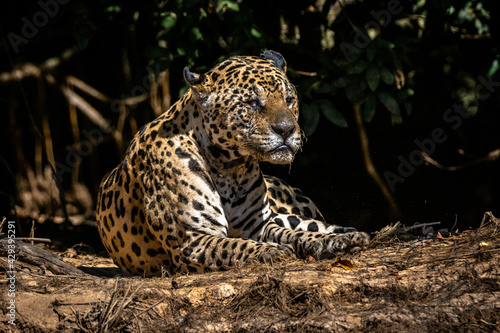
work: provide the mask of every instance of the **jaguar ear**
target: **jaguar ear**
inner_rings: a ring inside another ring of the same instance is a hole
[[[268,50],[259,56],[263,59],[272,61],[276,66],[284,72],[286,73],[287,68],[287,64],[286,61],[283,56],[279,53],[275,51],[271,50]]]
[[[183,72],[185,81],[191,86],[193,96],[198,103],[203,107],[207,107],[211,99],[210,97],[212,88],[210,75],[204,74],[199,74],[191,72],[188,67],[185,67]]]
[[[191,86],[198,85],[202,83],[203,81],[203,77],[204,75],[197,74],[190,71],[188,67],[186,65],[183,72],[185,81]]]

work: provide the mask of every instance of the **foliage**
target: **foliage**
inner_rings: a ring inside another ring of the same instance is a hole
[[[323,51],[321,74],[309,81],[306,90],[307,101],[314,100],[307,106],[303,106],[306,134],[312,134],[318,125],[321,113],[334,124],[341,127],[348,127],[343,113],[332,103],[334,98],[344,95],[351,104],[362,104],[364,121],[369,122],[374,118],[376,110],[380,109],[388,110],[393,124],[402,124],[405,115],[410,115],[412,110],[411,98],[414,94],[412,78],[415,73],[415,66],[410,59],[411,53],[423,44],[424,32],[431,33],[426,26],[430,11],[440,11],[446,13],[446,29],[452,33],[460,31],[476,36],[489,33],[488,22],[490,18],[489,11],[485,9],[481,1],[466,1],[462,8],[445,1],[433,5],[419,0],[409,10],[402,8],[396,15],[386,9],[383,16],[376,10],[369,11],[372,15],[353,24],[349,11],[344,13],[345,17],[331,27],[337,31],[344,27],[347,20],[352,32],[348,38],[336,40],[337,47]],[[498,59],[500,55],[497,53],[487,74],[494,75],[498,69]],[[358,10],[353,10],[355,16],[365,6],[358,4]],[[382,16],[383,20],[377,20]]]
[[[151,47],[149,51],[150,57],[160,62],[162,68],[167,69],[176,57],[186,57],[188,65],[192,66],[196,64],[198,70],[207,70],[210,61],[215,62],[220,61],[225,53],[233,53],[235,49],[239,53],[244,53],[265,47],[264,35],[252,21],[253,11],[248,2],[240,3],[228,0],[215,2],[207,0],[201,1],[183,1],[179,0],[168,2],[161,12],[155,12],[155,24],[159,28],[157,36],[158,46]]]
[[[262,6],[262,2],[238,1],[177,1],[166,1],[158,8],[138,5],[137,11],[151,11],[146,16],[151,18],[157,44],[147,46],[147,57],[159,63],[162,69],[169,68],[179,60],[199,71],[206,71],[215,63],[232,54],[255,54],[266,48],[283,49],[311,61],[316,77],[302,77],[299,73],[294,78],[300,87],[305,134],[309,135],[313,133],[323,117],[339,127],[347,127],[349,122],[349,103],[362,105],[364,120],[369,123],[380,110],[388,111],[392,124],[400,124],[413,110],[414,83],[412,77],[418,69],[412,61],[416,48],[425,43],[425,38],[434,31],[437,19],[443,20],[443,35],[467,34],[473,36],[489,34],[490,11],[487,4],[477,0],[453,2],[445,1],[436,2],[416,1],[411,5],[394,1],[378,1],[374,3],[355,3],[347,7],[332,20],[332,9],[335,5],[328,2],[293,4],[280,0]],[[488,74],[493,75],[498,69],[498,58],[493,58]],[[109,12],[120,11],[121,4],[105,8]],[[278,23],[269,21],[265,11],[271,12]],[[300,73],[303,69],[291,67],[292,72]],[[307,47],[306,51],[293,48],[301,45]],[[339,103],[345,97],[347,102]],[[306,41],[311,36],[314,40]]]
[[[355,2],[345,7],[338,16],[332,18],[333,3],[308,1],[300,4],[292,4],[283,0],[275,0],[270,2],[233,0],[214,1],[210,0],[196,1],[165,1],[156,5],[127,4],[102,2],[103,10],[114,24],[123,25],[124,20],[137,25],[141,17],[148,19],[155,38],[149,45],[145,45],[146,58],[159,64],[162,70],[181,64],[193,66],[195,71],[206,71],[215,63],[232,54],[258,54],[262,49],[273,48],[287,51],[287,56],[300,57],[308,61],[316,76],[304,77],[300,74],[303,70],[300,62],[295,62],[291,68],[295,81],[300,87],[305,132],[308,136],[313,133],[323,117],[339,127],[347,127],[349,122],[349,104],[362,104],[364,120],[369,123],[380,110],[388,111],[392,124],[401,124],[413,109],[414,84],[411,77],[418,71],[412,58],[419,55],[414,51],[423,45],[428,35],[436,33],[454,38],[459,34],[469,36],[487,36],[490,32],[489,24],[490,16],[489,3],[481,0],[443,1],[434,2],[416,1],[411,4],[394,0],[371,3]],[[495,58],[491,60],[488,75],[494,75],[498,69],[499,54],[497,49]],[[443,31],[436,31],[436,20],[442,20]],[[179,87],[180,91],[173,96],[182,94],[184,87]],[[347,102],[339,103],[345,97]]]
[[[475,157],[495,148],[500,144],[495,126],[498,90],[494,85],[490,99],[475,103],[479,76],[486,82],[499,82],[500,54],[497,35],[499,30],[492,0],[412,0],[337,1],[237,0],[164,0],[130,1],[102,0],[90,2],[75,0],[59,5],[53,15],[47,15],[39,4],[48,2],[9,2],[1,14],[2,32],[6,37],[11,31],[26,39],[14,48],[9,37],[4,38],[0,56],[2,60],[0,98],[8,112],[2,113],[4,141],[15,139],[0,157],[11,174],[22,173],[30,163],[38,176],[53,161],[61,163],[78,157],[70,169],[72,177],[89,184],[93,195],[100,178],[118,161],[104,162],[102,156],[118,159],[121,153],[108,142],[121,141],[123,148],[142,125],[174,102],[187,88],[182,79],[182,68],[188,64],[194,72],[204,72],[223,59],[233,55],[257,55],[267,48],[283,53],[288,62],[289,76],[299,93],[302,127],[308,137],[324,135],[332,129],[352,127],[354,106],[359,107],[369,130],[390,133],[384,146],[387,156],[398,156],[400,147],[393,144],[404,142],[411,146],[423,127],[451,127],[442,120],[443,112],[458,103],[470,115],[478,116],[472,129],[464,127],[447,131],[450,155],[465,147],[475,147]],[[83,96],[99,117],[93,119],[83,112],[77,112],[60,92],[61,86]],[[82,82],[104,94],[82,94],[79,87],[67,86],[70,75],[74,82]],[[92,149],[83,151],[84,131],[100,134],[89,140]],[[42,19],[44,14],[48,20],[26,35],[26,24]],[[150,81],[152,73],[163,78],[152,91]],[[126,112],[116,106],[127,97],[137,98],[126,105]],[[14,68],[23,68],[27,79],[12,75]],[[96,123],[95,119],[106,120],[115,133]],[[415,128],[415,132],[393,134],[400,128]],[[30,76],[31,64],[38,68],[37,76]],[[2,191],[14,198],[19,189]],[[351,133],[351,128],[334,132]],[[10,208],[15,200],[8,198]],[[154,97],[163,103],[153,103]]]

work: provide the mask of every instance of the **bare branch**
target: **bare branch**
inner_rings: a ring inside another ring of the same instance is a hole
[[[66,79],[67,83],[72,85],[83,91],[89,95],[103,102],[111,102],[112,100],[111,98],[104,94],[99,91],[93,87],[89,85],[83,81],[71,75],[70,75],[66,77]]]
[[[343,8],[349,5],[353,4],[357,2],[357,0],[338,0],[332,5],[331,5],[327,15],[327,18],[328,24],[332,24],[340,14]]]
[[[420,228],[431,226],[438,225],[442,222],[431,222],[429,223],[415,224],[415,225],[404,228],[404,231],[407,231]]]
[[[51,243],[51,239],[47,238],[26,237],[16,237],[16,241],[29,242],[49,243]],[[6,238],[4,237],[0,237],[1,238]]]
[[[58,57],[54,57],[50,58],[45,61],[40,65],[36,65],[32,63],[26,63],[22,65],[18,66],[9,72],[5,72],[0,74],[0,83],[4,83],[12,81],[20,81],[29,76],[41,77],[42,71],[47,70],[52,70],[58,66],[63,62],[69,59],[75,55],[78,51],[78,49],[74,48],[66,50]]]
[[[97,110],[84,99],[79,95],[70,89],[66,86],[61,86],[60,88],[62,92],[67,99],[70,104],[74,104],[80,111],[86,115],[88,119],[101,128],[104,132],[110,133],[113,131],[111,126],[109,122],[105,119],[102,116]]]
[[[24,78],[32,76],[37,77],[41,77],[41,69],[37,66],[31,63],[27,63],[22,66],[14,69],[10,72],[5,72],[0,74],[0,83],[4,83],[12,81],[22,81]]]
[[[60,274],[72,276],[86,276],[87,274],[73,266],[61,260],[60,257],[38,247],[27,243],[16,241],[15,243],[16,247],[15,252],[16,252],[16,256],[20,261],[43,268],[47,269],[55,274]],[[9,253],[8,249],[9,241],[3,238],[0,242],[0,256],[5,256]]]
[[[455,171],[464,169],[484,162],[493,161],[500,159],[500,148],[492,151],[485,156],[474,161],[460,165],[454,166],[445,166],[441,164],[432,158],[426,153],[422,151],[421,153],[425,161],[430,164],[440,169],[448,171]]]

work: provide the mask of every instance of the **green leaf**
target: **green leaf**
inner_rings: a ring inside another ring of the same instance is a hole
[[[412,104],[408,102],[405,102],[404,104],[406,111],[408,115],[411,115],[412,109]]]
[[[401,124],[403,122],[401,114],[392,114],[391,116],[392,124]]]
[[[203,35],[199,27],[193,27],[191,31],[192,31],[193,35],[194,35],[196,40],[203,40]]]
[[[364,102],[363,116],[364,120],[368,123],[373,119],[375,113],[376,107],[376,96],[373,92],[372,94],[368,95]]]
[[[496,74],[496,73],[499,69],[500,68],[499,61],[498,59],[494,59],[487,73],[488,77],[491,77]]]
[[[169,29],[173,27],[176,23],[177,22],[176,18],[173,17],[169,15],[162,20],[161,24],[164,28]]]
[[[359,75],[348,75],[350,74],[343,76],[334,81],[334,87],[339,88],[345,88],[348,86],[354,85],[358,85],[363,78]]]
[[[208,15],[206,11],[202,8],[200,8],[200,17],[198,18],[203,19],[204,19],[208,17]]]
[[[227,4],[227,8],[234,11],[239,11],[239,5],[237,3],[230,1],[228,1]]]
[[[163,58],[171,53],[171,51],[165,48],[163,48],[158,46],[154,46],[149,48],[147,53],[150,58],[154,59],[158,59]]]
[[[326,99],[322,99],[316,102],[320,105],[320,107],[322,112],[329,121],[338,126],[343,128],[347,128],[348,124],[342,113],[334,106],[332,102]]]
[[[371,91],[375,91],[377,88],[379,84],[381,76],[379,70],[376,66],[370,66],[367,71],[366,74],[366,79],[368,86],[369,87]]]
[[[353,103],[358,103],[363,101],[365,97],[366,93],[365,94],[366,84],[365,82],[359,82],[358,84],[354,85],[347,86],[345,89],[348,100]]]
[[[360,59],[353,64],[351,65],[347,68],[347,72],[351,74],[357,74],[361,73],[366,70],[367,66],[368,68],[368,63],[366,60],[362,59]]]
[[[377,50],[375,43],[376,42],[370,42],[370,43],[367,48],[367,60],[370,62],[372,62],[375,57]]]
[[[377,92],[377,96],[383,105],[392,113],[398,113],[399,111],[399,106],[396,100],[391,94],[386,91],[381,91]]]
[[[304,118],[305,121],[304,126],[304,131],[306,136],[313,134],[317,127],[319,122],[320,116],[319,110],[318,109],[303,103],[302,108],[302,114]]]
[[[396,100],[391,94],[386,91],[378,91],[377,96],[383,105],[388,109],[391,114],[393,123],[401,123],[402,121],[399,105]]]
[[[476,28],[477,29],[479,34],[481,34],[483,29],[483,25],[481,21],[477,18],[474,20],[474,24]]]
[[[380,72],[380,76],[383,82],[389,85],[395,84],[394,83],[394,75],[390,70],[383,66],[379,69]]]
[[[426,3],[426,1],[424,0],[419,0],[414,4],[413,5],[413,12],[417,12],[419,9],[423,8]]]
[[[335,87],[340,88],[345,88],[349,83],[349,76],[341,76],[343,77],[339,77],[336,81],[335,79],[334,83],[333,83]]]
[[[314,88],[317,94],[328,94],[332,93],[333,88],[332,87],[329,83],[325,83],[324,81],[318,82],[319,84],[316,86]]]
[[[409,88],[402,90],[399,94],[399,98],[400,100],[405,99],[409,97],[414,95],[414,90],[410,88]]]
[[[106,8],[105,7],[105,11],[109,13],[117,13],[121,12],[121,7],[119,6],[110,6]]]
[[[219,12],[224,12],[225,9],[229,9],[235,11],[239,11],[239,5],[235,2],[230,1],[226,0],[227,1],[219,1],[217,5],[216,11]]]
[[[259,39],[262,38],[262,34],[254,27],[252,27],[250,33],[251,31],[251,35],[254,36],[254,37]]]
[[[178,55],[183,56],[187,55],[186,54],[186,52],[184,48],[180,47],[179,46],[176,50]]]

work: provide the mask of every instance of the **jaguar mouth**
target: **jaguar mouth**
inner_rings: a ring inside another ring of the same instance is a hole
[[[292,150],[293,152],[292,148],[285,144],[283,144],[279,146],[278,147],[271,150],[273,152],[277,152],[285,150]]]
[[[285,144],[282,144],[277,147],[269,151],[264,155],[266,155],[264,159],[265,160],[272,163],[279,164],[287,164],[292,162],[294,158],[296,151],[291,147]]]

